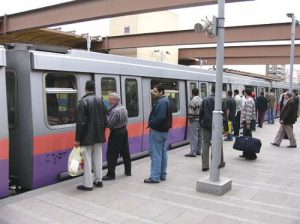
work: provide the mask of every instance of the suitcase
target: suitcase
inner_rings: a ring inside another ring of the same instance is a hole
[[[260,140],[259,139],[247,136],[238,136],[240,137],[236,137],[236,139],[234,143],[233,148],[237,150],[246,152],[247,153],[259,153],[260,151],[261,145],[262,145]]]

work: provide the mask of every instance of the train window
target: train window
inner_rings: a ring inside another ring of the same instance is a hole
[[[16,98],[17,94],[16,85],[16,74],[13,72],[10,71],[6,72],[6,80],[7,98],[7,102],[8,116],[9,128],[13,128],[16,127],[17,117],[17,111],[16,104],[17,106]]]
[[[77,102],[77,94],[76,77],[73,75],[59,74],[47,74],[46,79],[46,94],[47,116],[48,124],[52,126],[60,125],[69,124],[75,123],[75,117]]]
[[[206,83],[201,83],[200,87],[200,91],[201,95],[199,96],[203,97],[207,97],[207,87]]]
[[[125,93],[126,103],[126,107],[128,111],[128,117],[137,117],[139,113],[138,96],[138,84],[136,79],[125,79]]]
[[[115,78],[109,77],[103,77],[101,80],[101,95],[104,103],[107,108],[111,107],[110,106],[109,101],[109,94],[112,93],[117,93],[117,86]]]
[[[197,88],[197,84],[194,82],[190,82],[190,99],[191,101],[193,97],[192,96],[192,90],[195,88]]]
[[[169,79],[152,79],[151,82],[151,91],[155,85],[160,84],[164,87],[165,91],[165,97],[166,95],[169,99],[170,100],[172,113],[174,113],[179,112],[180,108],[179,93],[179,85],[178,81]],[[153,96],[152,94],[152,106],[154,102]]]

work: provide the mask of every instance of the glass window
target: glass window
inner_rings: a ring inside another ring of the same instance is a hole
[[[14,72],[6,72],[6,78],[7,104],[8,116],[9,128],[13,128],[16,127],[17,117],[17,110],[16,106],[17,104],[16,99],[17,94],[16,85],[16,76]]]
[[[78,101],[77,96],[77,91],[76,78],[74,75],[62,74],[52,74],[48,73],[46,77],[46,98],[47,116],[48,124],[52,126],[67,124],[75,123],[75,117],[77,102]]]
[[[101,96],[106,107],[108,108],[110,107],[109,100],[109,94],[112,93],[117,93],[117,87],[115,78],[109,77],[105,77],[101,79]]]
[[[126,103],[126,107],[128,111],[128,117],[137,117],[139,113],[138,96],[138,85],[137,80],[133,79],[125,79],[125,93]]]
[[[197,88],[197,84],[194,82],[190,82],[190,99],[191,101],[193,97],[192,94],[192,90],[195,88]]]
[[[207,97],[207,87],[206,83],[201,83],[200,88],[200,93],[201,95],[199,96],[203,97]]]
[[[174,113],[179,112],[180,108],[179,93],[179,84],[177,80],[165,79],[152,79],[151,82],[151,90],[153,89],[154,85],[160,84],[164,87],[165,91],[165,97],[166,95],[169,99],[170,100],[172,113]],[[151,101],[153,106],[154,100],[153,94],[152,93],[152,99]]]

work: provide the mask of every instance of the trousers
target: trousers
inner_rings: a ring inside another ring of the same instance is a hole
[[[201,154],[202,141],[201,130],[199,120],[195,120],[197,121],[192,121],[188,124],[190,124],[189,129],[189,138],[191,151],[190,153],[194,155],[199,154]]]
[[[83,154],[84,164],[83,185],[86,187],[93,187],[93,180],[95,183],[103,181],[102,180],[102,145],[103,144],[99,143],[91,146],[80,146],[84,149]]]
[[[125,173],[127,174],[131,174],[131,160],[129,150],[128,136],[128,132],[126,127],[118,129],[111,129],[110,136],[109,135],[107,154],[107,161],[108,171],[107,176],[114,177],[115,177],[115,170],[117,163],[117,161],[120,154],[122,158],[125,168]]]

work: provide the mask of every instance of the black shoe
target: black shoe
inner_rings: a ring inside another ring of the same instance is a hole
[[[162,178],[159,180],[163,181],[166,181],[166,178]]]
[[[297,148],[297,145],[292,146],[290,145],[286,147],[289,148]]]
[[[239,157],[244,158],[246,156],[242,154],[243,155],[239,155]]]
[[[99,188],[102,188],[103,187],[103,183],[101,182],[96,182],[98,183],[94,182],[93,185]]]
[[[186,154],[185,157],[196,157],[196,155],[190,154]]]
[[[275,143],[271,143],[271,145],[273,145],[279,147],[279,144]]]
[[[218,167],[219,169],[225,167],[225,162],[221,163]]]
[[[201,155],[201,153],[199,152],[197,152],[196,155]]]
[[[115,177],[109,176],[107,175],[103,177],[102,180],[104,181],[115,180]]]
[[[257,158],[257,156],[249,156],[248,158],[248,156],[244,158],[247,160],[256,160]]]
[[[123,173],[127,176],[132,176],[131,173],[125,173],[127,172]]]
[[[78,185],[77,188],[79,190],[88,191],[92,191],[93,189],[93,187],[86,187],[82,185]]]
[[[146,179],[145,178],[144,183],[146,183],[152,184],[159,183],[159,181],[155,181],[150,178]]]
[[[209,168],[202,168],[203,173],[204,172],[209,170]]]

